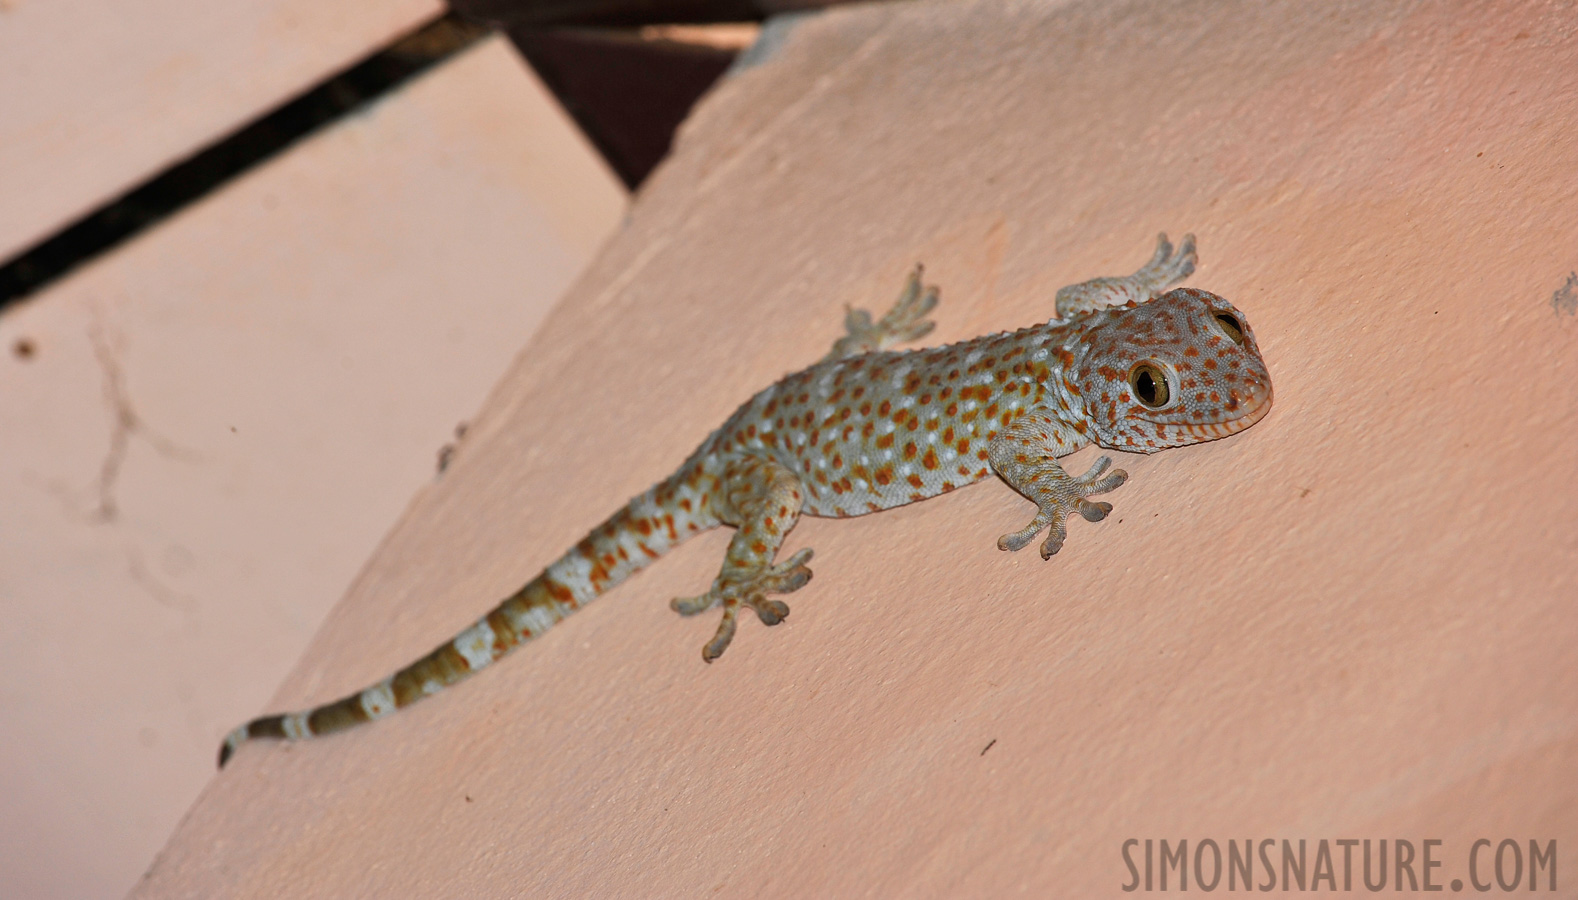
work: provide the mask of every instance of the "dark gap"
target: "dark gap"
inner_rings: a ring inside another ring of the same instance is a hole
[[[441,17],[224,138],[171,167],[0,265],[0,309],[28,296],[117,245],[332,122],[382,96],[419,73],[479,40],[488,30],[450,14]]]
[[[547,28],[563,26],[614,28],[632,28],[652,24],[708,23],[758,21],[778,12],[829,5],[839,0],[450,0],[453,9],[474,20],[484,21],[506,30]]]
[[[652,38],[636,30],[569,28],[511,28],[508,34],[536,72],[627,187],[633,192],[668,152],[675,132],[696,102],[730,66],[738,53],[736,49]]]

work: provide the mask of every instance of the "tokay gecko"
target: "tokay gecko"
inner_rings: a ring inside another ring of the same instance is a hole
[[[893,308],[877,322],[862,309],[847,312],[846,333],[823,360],[770,386],[747,401],[672,474],[629,502],[513,595],[438,649],[367,689],[316,709],[256,719],[227,735],[220,752],[221,767],[248,738],[300,739],[335,732],[391,713],[462,679],[542,633],[691,535],[725,524],[736,529],[712,587],[700,595],[672,600],[672,609],[689,617],[721,606],[721,623],[701,654],[710,663],[728,648],[743,606],[769,626],[783,621],[790,609],[773,595],[797,591],[811,579],[809,548],[779,562],[775,555],[800,516],[853,517],[935,497],[995,474],[1038,507],[1029,525],[999,537],[998,548],[1019,551],[1045,530],[1040,555],[1048,559],[1061,548],[1071,516],[1100,522],[1113,507],[1089,498],[1112,491],[1128,478],[1103,455],[1082,476],[1069,475],[1056,460],[1093,442],[1110,449],[1147,453],[1229,436],[1259,421],[1272,405],[1272,384],[1247,319],[1223,298],[1198,289],[1168,289],[1193,272],[1196,258],[1192,234],[1176,250],[1162,234],[1152,260],[1128,277],[1099,278],[1061,289],[1055,297],[1056,318],[1045,324],[933,348],[900,352],[885,348],[930,333],[938,288],[924,285],[917,265]]]

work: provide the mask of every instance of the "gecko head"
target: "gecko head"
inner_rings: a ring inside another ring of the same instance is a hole
[[[1225,299],[1200,289],[1176,289],[1146,303],[1097,312],[1081,341],[1083,352],[1073,374],[1073,385],[1086,403],[1096,442],[1107,448],[1145,453],[1221,438],[1243,430],[1263,418],[1272,405],[1272,384],[1247,319]]]

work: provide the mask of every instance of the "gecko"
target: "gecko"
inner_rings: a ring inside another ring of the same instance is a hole
[[[735,529],[716,579],[704,594],[672,600],[671,608],[686,617],[721,608],[721,622],[701,653],[709,664],[730,646],[742,608],[770,626],[783,622],[790,608],[775,596],[801,590],[811,579],[809,547],[778,561],[777,552],[801,515],[849,518],[933,498],[995,475],[1037,506],[1030,523],[997,539],[1000,550],[1019,551],[1045,531],[1039,554],[1048,560],[1063,547],[1070,518],[1102,521],[1113,506],[1089,499],[1120,487],[1129,476],[1103,455],[1082,475],[1069,475],[1056,460],[1090,444],[1142,454],[1227,437],[1264,418],[1272,403],[1272,383],[1248,320],[1228,301],[1204,290],[1172,287],[1193,273],[1197,259],[1194,235],[1186,235],[1176,249],[1161,233],[1151,260],[1130,276],[1098,278],[1060,289],[1054,299],[1056,317],[1040,325],[925,349],[897,351],[889,347],[928,335],[939,292],[915,266],[892,309],[877,320],[864,310],[846,309],[845,333],[822,360],[773,384],[746,401],[669,476],[634,498],[512,595],[434,651],[366,689],[310,710],[259,717],[229,733],[219,752],[222,768],[243,742],[253,738],[302,739],[337,732],[390,714],[465,678],[541,634],[692,535],[724,525]]]

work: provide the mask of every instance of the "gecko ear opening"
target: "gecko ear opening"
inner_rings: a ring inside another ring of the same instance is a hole
[[[1170,391],[1164,372],[1152,362],[1142,362],[1135,365],[1129,373],[1128,381],[1134,397],[1143,405],[1151,409],[1160,409],[1168,404],[1170,397]]]

